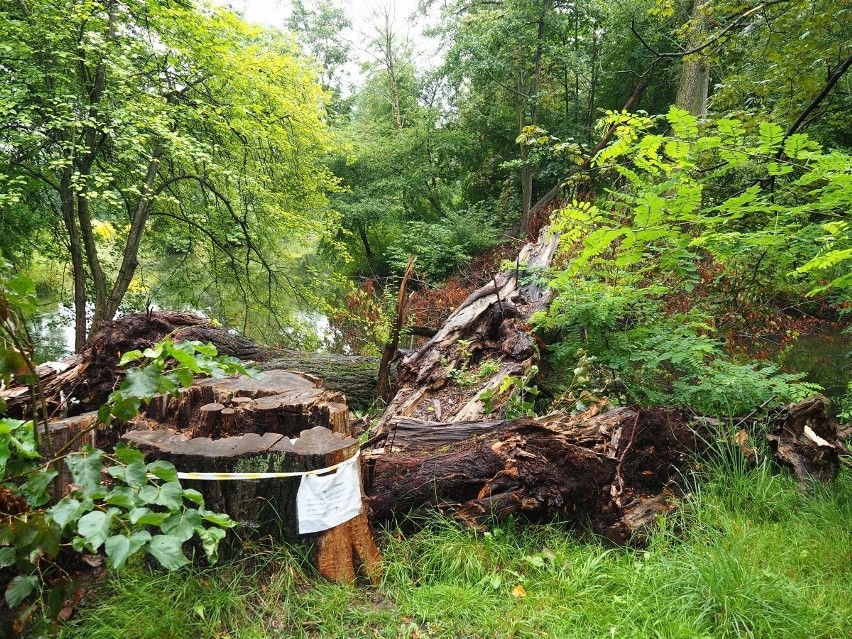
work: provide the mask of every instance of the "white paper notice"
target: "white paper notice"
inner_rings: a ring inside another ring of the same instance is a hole
[[[335,473],[326,476],[306,475],[302,477],[297,495],[297,509],[300,534],[323,531],[341,524],[357,516],[362,509],[360,480],[356,464],[348,463],[338,468]]]

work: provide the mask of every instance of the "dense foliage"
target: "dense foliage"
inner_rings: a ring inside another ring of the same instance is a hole
[[[0,249],[21,261],[36,247],[70,264],[77,317],[77,348],[86,340],[86,303],[93,305],[91,327],[113,317],[129,291],[139,293],[149,304],[154,294],[178,293],[184,304],[206,309],[218,299],[224,316],[245,326],[252,315],[255,329],[277,324],[288,309],[281,301],[299,292],[288,274],[293,268],[293,255],[316,243],[335,220],[325,198],[337,182],[319,160],[332,149],[323,115],[323,96],[311,66],[300,57],[290,36],[249,26],[228,10],[187,2],[81,0],[70,2],[0,3],[0,38],[2,45],[0,92],[0,201],[5,229]],[[248,312],[250,308],[266,310],[263,315]]]

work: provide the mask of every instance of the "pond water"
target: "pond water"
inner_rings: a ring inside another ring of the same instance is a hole
[[[838,397],[844,394],[849,383],[852,379],[852,335],[845,333],[840,329],[822,330],[801,334],[789,348],[782,350],[776,345],[775,349],[770,351],[783,366],[785,370],[792,372],[804,372],[808,374],[807,380],[821,385],[829,397]]]

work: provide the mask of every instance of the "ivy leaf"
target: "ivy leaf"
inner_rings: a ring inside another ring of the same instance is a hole
[[[115,400],[111,407],[111,414],[118,419],[124,421],[128,421],[137,415],[140,409],[141,401],[139,397],[132,396],[134,397],[122,397]]]
[[[130,524],[155,525],[159,525],[171,514],[167,512],[155,512],[146,507],[142,507],[132,509],[129,514]]]
[[[136,361],[143,358],[143,353],[139,350],[131,350],[131,351],[124,353],[121,358],[118,365],[123,366],[131,362]]]
[[[77,525],[77,533],[84,538],[87,544],[93,551],[97,551],[109,536],[109,529],[114,515],[119,512],[115,509],[111,509],[107,512],[99,511],[93,511],[81,517]]]
[[[128,557],[136,552],[147,542],[151,540],[151,534],[147,531],[144,530],[135,532],[129,536],[123,535],[114,535],[107,539],[104,546],[109,566],[114,569],[119,569],[123,567]]]
[[[38,584],[38,578],[32,575],[18,575],[11,580],[5,592],[5,600],[10,609],[14,609],[28,596],[34,591]]]
[[[147,464],[147,470],[158,478],[166,482],[178,482],[178,477],[177,472],[173,464],[160,460]]]
[[[193,535],[196,528],[200,528],[202,523],[201,516],[197,510],[189,509],[182,512],[173,514],[164,521],[160,526],[163,533],[176,537],[182,542],[189,540]]]
[[[137,449],[126,446],[117,446],[113,454],[118,460],[127,465],[128,465],[136,461],[144,461],[144,455]]]
[[[13,547],[2,547],[0,550],[0,568],[8,567],[14,565],[16,558],[16,549]]]
[[[122,394],[126,397],[134,397],[142,399],[148,399],[158,392],[161,374],[157,369],[152,366],[148,366],[142,369],[136,368],[128,370],[126,377],[120,388]]]
[[[47,511],[48,515],[60,528],[64,528],[67,524],[76,519],[81,515],[84,510],[83,505],[76,499],[65,497],[54,506]]]
[[[41,506],[50,500],[50,496],[46,490],[51,481],[58,475],[58,471],[51,469],[52,470],[40,471],[35,472],[29,480],[20,487],[20,492],[30,506],[35,507]]]
[[[189,370],[197,373],[201,373],[201,368],[194,353],[195,349],[193,348],[192,344],[183,342],[168,349],[168,354],[172,357],[182,366]]]
[[[194,489],[183,489],[183,497],[196,504],[202,507],[204,506],[204,498],[202,494],[198,491]]]
[[[143,460],[136,460],[125,466],[113,466],[108,469],[108,473],[112,476],[120,480],[133,488],[140,488],[148,483],[147,476],[147,469]]]
[[[188,387],[192,385],[194,381],[195,377],[192,371],[188,369],[183,367],[179,367],[173,371],[176,375],[181,386],[184,387]]]
[[[199,512],[204,520],[223,528],[230,528],[235,526],[238,524],[229,515],[222,513],[217,513],[203,509],[199,509]]]
[[[129,487],[121,486],[117,486],[106,495],[105,500],[106,503],[120,507],[129,510],[137,506],[140,499],[136,492]]]
[[[147,552],[153,556],[162,566],[168,570],[175,570],[189,563],[189,561],[183,553],[181,541],[175,537],[168,535],[155,535],[148,543],[146,547]]]
[[[102,454],[101,450],[96,449],[88,452],[88,454],[80,453],[71,454],[66,457],[66,465],[71,473],[75,484],[80,486],[83,494],[87,496],[99,489],[101,484],[100,478],[101,474],[102,466],[101,458]]]
[[[139,497],[146,503],[160,505],[165,507],[172,511],[176,511],[181,508],[182,502],[183,490],[179,483],[175,482],[168,482],[159,487],[151,485],[143,487],[139,492]]]
[[[211,564],[215,564],[218,560],[218,554],[219,542],[225,537],[226,532],[220,528],[199,528],[195,530],[202,542],[203,549],[208,560]]]

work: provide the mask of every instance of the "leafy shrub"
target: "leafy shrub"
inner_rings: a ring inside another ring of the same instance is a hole
[[[402,237],[398,241],[387,248],[388,261],[392,268],[401,271],[405,269],[409,255],[417,255],[417,271],[433,280],[443,280],[455,270],[468,263],[473,255],[494,245],[498,239],[491,213],[484,207],[475,205],[467,210],[452,212],[438,222],[413,221],[405,226]]]

